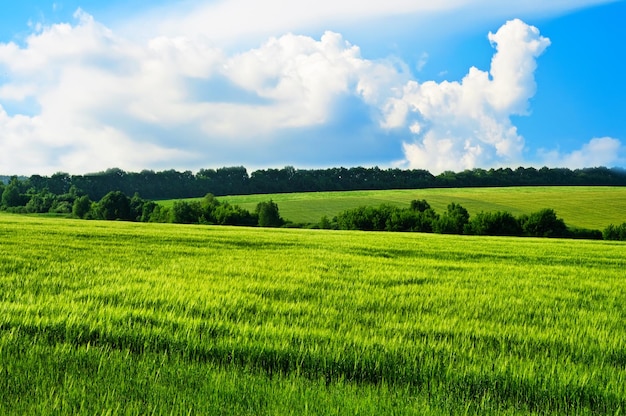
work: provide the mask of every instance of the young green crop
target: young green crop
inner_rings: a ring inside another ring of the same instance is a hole
[[[192,226],[67,220],[0,215],[0,376],[0,414],[149,414],[539,414],[618,414],[626,409],[626,292],[624,243],[383,233]]]

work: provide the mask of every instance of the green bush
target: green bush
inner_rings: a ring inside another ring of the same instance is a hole
[[[506,236],[520,236],[522,233],[522,228],[519,221],[509,212],[498,211],[496,212],[481,212],[472,217],[464,230],[466,234],[479,235]]]
[[[605,240],[611,240],[626,241],[626,222],[618,226],[612,224],[607,227],[603,231],[602,235]]]

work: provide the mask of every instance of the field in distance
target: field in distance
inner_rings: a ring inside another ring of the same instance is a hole
[[[431,234],[282,229],[92,221],[0,214],[0,414],[228,414],[247,415],[358,414],[499,415],[622,414],[626,406],[626,257],[626,242],[457,236]]]
[[[324,215],[331,218],[343,211],[365,205],[378,206],[384,203],[407,208],[411,201],[417,199],[425,199],[439,213],[445,212],[447,205],[452,202],[459,203],[473,215],[481,211],[507,211],[515,215],[529,214],[543,208],[552,208],[569,226],[602,230],[610,224],[618,225],[626,221],[626,187],[556,187],[461,188],[448,188],[405,190],[361,191],[300,193],[256,195],[228,196],[217,198],[239,206],[253,212],[257,203],[271,199],[278,204],[282,218],[295,223],[317,223]],[[173,200],[159,202],[167,206],[173,205]]]

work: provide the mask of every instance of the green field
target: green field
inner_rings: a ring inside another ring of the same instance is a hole
[[[451,236],[429,234],[247,228],[88,221],[1,214],[0,225],[0,414],[210,414],[263,415],[344,414],[348,415],[427,414],[625,414],[626,399],[626,243],[548,239]]]
[[[461,203],[472,215],[482,211],[507,211],[515,215],[531,213],[543,208],[553,208],[559,217],[564,219],[568,226],[602,230],[610,224],[617,225],[626,222],[626,187],[514,187],[510,188],[468,188],[372,191],[330,192],[233,196],[219,198],[253,212],[257,203],[271,199],[277,203],[283,218],[296,223],[317,223],[324,214],[330,218],[343,211],[365,205],[376,206],[385,203],[407,208],[411,201],[417,199],[426,199],[437,212],[444,213],[449,202]],[[161,201],[165,205],[171,205],[174,201]]]

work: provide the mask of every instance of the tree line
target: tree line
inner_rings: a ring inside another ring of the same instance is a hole
[[[201,200],[176,200],[170,208],[141,197],[137,192],[131,198],[121,191],[110,191],[97,201],[92,201],[90,197],[73,185],[63,194],[55,194],[46,188],[39,191],[33,187],[27,188],[29,183],[15,177],[5,186],[0,184],[0,210],[21,213],[55,213],[85,219],[117,220],[149,222],[277,227],[285,226],[348,230],[409,232],[503,236],[523,236],[600,239],[626,241],[626,223],[619,225],[609,225],[604,231],[568,228],[552,209],[545,209],[526,215],[515,217],[507,212],[481,212],[471,217],[466,209],[459,204],[451,203],[443,214],[436,213],[426,200],[413,200],[407,209],[385,204],[378,207],[364,206],[342,212],[332,219],[323,216],[317,224],[293,224],[286,221],[280,216],[278,205],[271,200],[258,203],[254,213],[218,199],[208,192]]]
[[[331,220],[324,218],[320,221],[319,228],[326,228],[346,230],[412,232],[470,235],[536,237],[571,238],[618,240],[626,241],[626,223],[617,226],[609,225],[604,231],[569,227],[565,223],[563,219],[559,218],[554,210],[549,208],[541,209],[528,215],[524,214],[517,217],[506,211],[480,212],[473,216],[463,207],[456,203],[450,203],[443,214],[437,214],[425,200],[413,200],[409,207],[405,208],[384,204],[378,207],[364,206],[344,211]]]
[[[582,185],[595,186],[626,186],[626,171],[622,169],[601,167],[573,170],[562,168],[523,168],[476,169],[459,172],[446,171],[436,176],[425,170],[414,169],[408,170],[393,168],[388,169],[356,167],[351,168],[299,169],[289,166],[279,169],[256,170],[249,174],[244,166],[202,169],[195,174],[190,171],[180,172],[176,170],[129,172],[116,168],[93,174],[75,175],[59,172],[49,176],[33,175],[27,178],[17,178],[26,189],[32,188],[37,192],[46,189],[54,195],[68,194],[73,187],[80,190],[92,200],[98,200],[111,191],[120,191],[127,195],[138,193],[145,198],[156,200],[202,197],[208,193],[218,196],[231,195],[304,192],[399,189],[415,189],[445,187],[545,186],[565,185],[576,186]],[[8,185],[13,178],[4,177],[3,184]]]
[[[172,207],[165,207],[151,200],[142,198],[137,192],[131,198],[120,191],[110,191],[97,201],[92,201],[88,195],[73,186],[67,192],[57,195],[45,188],[40,191],[31,188],[25,189],[25,183],[14,178],[5,186],[0,186],[0,210],[18,213],[47,213],[69,215],[83,219],[113,220],[172,223],[231,225],[278,227],[284,225],[284,221],[280,216],[277,204],[272,201],[258,203],[255,211],[251,213],[235,205],[220,201],[211,194],[207,194],[201,201],[175,201]]]

